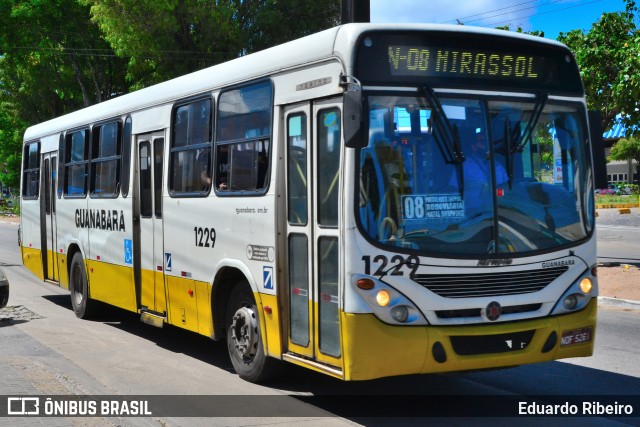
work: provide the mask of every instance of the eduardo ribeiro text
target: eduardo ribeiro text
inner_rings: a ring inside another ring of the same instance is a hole
[[[605,404],[595,401],[585,401],[580,405],[567,402],[560,404],[549,404],[534,402],[519,401],[518,404],[518,415],[577,415],[581,416],[598,415],[632,415],[634,411],[633,405],[628,404],[621,404],[617,402]]]

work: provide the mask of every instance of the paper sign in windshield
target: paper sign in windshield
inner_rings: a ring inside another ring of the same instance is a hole
[[[464,205],[461,195],[457,194],[443,194],[441,195],[412,195],[402,196],[403,214],[404,220],[440,219],[465,218]]]

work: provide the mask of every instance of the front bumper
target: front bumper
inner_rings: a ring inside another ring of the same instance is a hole
[[[409,327],[384,324],[371,314],[356,314],[342,313],[344,353],[344,379],[349,380],[364,380],[389,376],[495,368],[521,365],[571,357],[591,356],[593,352],[597,309],[597,299],[593,298],[583,310],[570,314],[514,322],[463,326],[429,326]],[[563,337],[568,331],[590,331],[588,341],[562,344]]]

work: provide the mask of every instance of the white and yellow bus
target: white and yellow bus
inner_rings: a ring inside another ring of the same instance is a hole
[[[140,314],[142,321],[157,326],[168,324],[226,342],[233,365],[241,377],[254,382],[266,379],[279,359],[347,380],[362,380],[388,376],[502,367],[592,354],[595,334],[597,291],[592,164],[584,92],[575,60],[567,48],[552,41],[509,32],[457,26],[347,24],[95,105],[29,128],[24,137],[21,244],[23,262],[37,277],[68,289],[76,316],[89,317],[97,300]]]

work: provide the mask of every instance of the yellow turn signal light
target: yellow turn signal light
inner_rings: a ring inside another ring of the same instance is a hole
[[[380,290],[376,295],[376,301],[381,307],[385,307],[389,305],[391,298],[390,293],[386,290]]]
[[[592,291],[593,287],[592,280],[587,277],[581,280],[580,285],[579,285],[582,292],[586,294],[590,293]]]

